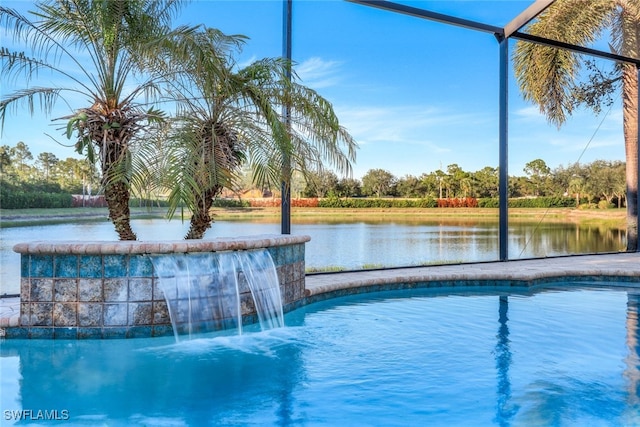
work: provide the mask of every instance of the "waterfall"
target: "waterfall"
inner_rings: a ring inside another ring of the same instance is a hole
[[[253,303],[262,330],[284,326],[282,303],[278,278],[272,258],[266,249],[246,251],[155,255],[151,257],[155,275],[158,279],[158,286],[164,294],[177,342],[184,336],[191,338],[193,334],[225,329],[236,329],[242,334],[242,313],[250,310],[250,304]]]

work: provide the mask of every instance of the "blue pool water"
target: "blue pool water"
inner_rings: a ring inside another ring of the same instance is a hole
[[[242,337],[219,333],[176,344],[172,338],[85,341],[5,340],[0,345],[1,425],[43,425],[36,417],[57,416],[60,425],[161,426],[253,425],[258,426],[318,425],[399,426],[415,425],[446,426],[490,425],[505,426],[626,426],[640,425],[640,325],[638,321],[640,289],[589,287],[550,289],[529,294],[501,294],[447,295],[426,290],[381,293],[347,297],[316,303],[285,315],[286,328],[263,332],[246,330]]]

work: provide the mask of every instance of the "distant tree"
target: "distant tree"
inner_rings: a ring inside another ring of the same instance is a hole
[[[320,170],[322,171],[306,173],[306,181],[307,185],[304,191],[304,195],[307,197],[318,197],[323,198],[330,194],[335,194],[338,186],[338,178],[334,172],[326,170]]]
[[[508,197],[522,197],[528,195],[528,190],[530,183],[527,177],[519,176],[510,176],[509,179]]]
[[[578,163],[575,163],[565,167],[561,165],[551,171],[550,176],[550,181],[552,184],[552,188],[550,189],[550,193],[555,196],[575,196],[576,200],[576,207],[580,205],[580,200],[585,197],[587,197],[587,191],[585,186],[587,170]]]
[[[8,145],[0,146],[0,173],[3,178],[10,168],[12,163],[11,160],[11,149]]]
[[[64,190],[71,192],[72,194],[93,193],[97,193],[100,185],[100,178],[94,165],[86,159],[80,159],[69,157],[56,163],[56,180]]]
[[[16,146],[10,149],[11,163],[13,164],[16,171],[18,175],[21,179],[25,180],[29,179],[31,168],[28,163],[28,162],[33,160],[33,156],[29,148],[24,142],[21,141],[16,144]]]
[[[59,159],[52,153],[47,152],[43,152],[38,155],[36,159],[36,163],[42,170],[42,174],[45,181],[49,181],[51,173],[59,162]]]
[[[343,178],[338,181],[336,191],[336,195],[340,197],[357,197],[361,196],[362,192],[362,187],[361,183],[358,179],[352,178]]]
[[[393,194],[394,187],[396,183],[396,177],[388,171],[381,169],[370,169],[362,178],[362,190],[365,195],[374,195],[378,197],[389,196]]]
[[[459,165],[455,163],[447,166],[447,176],[445,181],[447,190],[447,197],[466,197],[469,195],[471,188],[471,183],[470,174],[462,169]]]
[[[498,170],[499,169],[487,166],[482,169],[471,174],[471,178],[473,182],[473,192],[472,196],[477,197],[498,197]]]
[[[542,159],[536,159],[529,162],[524,166],[524,171],[529,177],[533,188],[532,195],[536,196],[545,195],[545,190],[546,182],[548,178],[551,171],[550,169]]]
[[[443,179],[446,174],[443,171],[439,170],[434,172],[426,173],[421,174],[419,178],[425,191],[425,196],[429,196],[435,198],[442,198],[443,190]]]
[[[405,175],[405,176],[397,180],[396,189],[399,196],[404,197],[413,198],[424,197],[427,192],[426,186],[422,180],[412,175]]]
[[[443,189],[447,188],[448,177],[446,173],[440,169],[439,169],[434,172],[434,173],[436,177],[438,188],[438,193],[437,197],[441,199],[443,198]]]
[[[613,162],[598,160],[591,163],[588,167],[588,179],[585,184],[592,194],[599,198],[604,198],[610,205],[618,191],[625,181],[624,170],[624,163],[619,161]]]
[[[566,196],[575,193],[569,189],[572,178],[577,172],[576,171],[580,164],[576,164],[572,165],[566,167],[561,165],[552,170],[551,174],[551,178],[553,189],[553,194],[559,196]]]
[[[620,208],[627,203],[626,198],[627,193],[626,190],[626,178],[623,180],[618,179],[616,180],[617,184],[614,188],[614,196],[617,200],[617,207]],[[621,164],[615,167],[617,170],[616,175],[620,177],[621,176],[626,177],[626,168],[626,164]]]

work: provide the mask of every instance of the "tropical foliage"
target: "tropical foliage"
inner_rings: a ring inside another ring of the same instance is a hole
[[[161,111],[146,106],[146,98],[158,92],[159,77],[149,72],[148,60],[156,55],[165,38],[171,33],[171,19],[181,3],[176,0],[141,0],[119,1],[83,0],[43,0],[35,4],[36,11],[30,19],[9,8],[0,7],[0,23],[11,31],[15,40],[28,48],[26,52],[12,50],[4,46],[0,50],[2,76],[24,81],[28,85],[9,94],[0,101],[0,122],[4,123],[7,112],[26,106],[31,113],[37,104],[45,113],[51,113],[56,105],[63,102],[74,107],[70,114],[59,119],[67,136],[75,139],[75,150],[100,166],[103,190],[109,207],[109,215],[121,240],[131,240],[137,238],[130,226],[129,200],[131,187],[130,182],[133,168],[132,149],[144,136],[150,125],[162,119]],[[44,72],[55,76],[56,86],[42,86],[29,84]]]
[[[202,238],[212,221],[209,211],[215,198],[225,188],[231,188],[238,179],[245,163],[249,164],[253,183],[262,188],[271,187],[283,181],[288,186],[291,171],[321,170],[324,164],[328,163],[342,173],[349,173],[355,154],[356,145],[353,139],[340,124],[330,103],[316,92],[298,83],[288,61],[278,58],[268,58],[256,61],[244,67],[239,67],[234,58],[243,42],[243,38],[227,36],[216,30],[206,28],[196,34],[176,40],[177,50],[186,53],[170,57],[169,68],[184,68],[172,81],[169,93],[171,100],[177,102],[178,110],[168,134],[170,144],[168,152],[160,152],[159,161],[147,163],[160,165],[156,174],[163,177],[162,182],[169,192],[170,214],[174,213],[178,206],[187,206],[192,213],[187,239]],[[154,157],[151,149],[149,157]]]

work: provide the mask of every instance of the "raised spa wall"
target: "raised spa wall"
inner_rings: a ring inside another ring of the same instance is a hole
[[[40,242],[17,244],[13,250],[21,254],[20,325],[6,329],[6,338],[54,338],[61,339],[153,337],[173,334],[166,301],[158,285],[158,278],[155,274],[150,255],[237,251],[266,248],[270,254],[276,267],[285,312],[297,307],[304,298],[305,286],[305,243],[311,239],[307,236],[274,235],[204,241],[133,242]],[[247,286],[239,288],[244,324],[256,321],[255,308]]]

